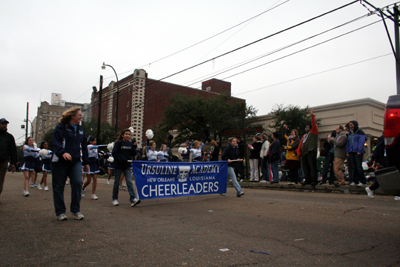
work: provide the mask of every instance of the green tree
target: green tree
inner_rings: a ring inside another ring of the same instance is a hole
[[[48,143],[48,147],[51,151],[52,149],[52,135],[54,131],[54,127],[53,129],[49,129],[45,134],[43,138],[43,140],[47,142]],[[39,148],[40,144],[40,142],[38,145]]]
[[[206,129],[210,134],[210,139],[218,140],[221,144],[225,131],[234,131],[243,130],[251,124],[252,120],[256,114],[257,110],[251,106],[247,107],[245,103],[237,101],[232,97],[224,95],[220,95],[210,98],[205,98],[197,95],[193,96],[188,96],[181,94],[177,94],[170,98],[170,104],[166,107],[162,121],[158,126],[155,132],[156,142],[166,143],[169,130],[176,129],[178,134],[173,141],[173,145],[180,144],[188,140],[192,141],[197,140],[203,141]]]
[[[116,140],[116,136],[114,132],[114,127],[109,124],[110,123],[104,122],[100,124],[100,140],[96,140],[98,144],[107,144]],[[97,137],[97,120],[96,118],[92,118],[89,122],[84,122],[83,121],[82,126],[85,132],[86,138],[90,135]]]
[[[311,123],[310,109],[308,106],[304,108],[300,108],[299,106],[295,106],[291,105],[284,107],[282,103],[281,105],[275,105],[271,113],[274,119],[273,121],[269,126],[275,131],[280,133],[280,139],[281,144],[286,144],[286,142],[283,135],[284,131],[284,125],[288,125],[288,132],[293,129],[297,129],[300,137],[305,133],[305,129],[306,125],[310,125]],[[317,124],[319,124],[320,119],[317,119]]]

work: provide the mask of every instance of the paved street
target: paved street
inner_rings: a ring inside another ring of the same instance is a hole
[[[254,266],[400,266],[400,201],[395,201],[393,196],[380,196],[370,199],[365,195],[250,189],[244,189],[245,195],[238,199],[233,188],[229,188],[226,196],[214,195],[142,201],[137,207],[130,207],[127,190],[119,193],[120,206],[111,206],[111,195],[112,185],[107,185],[105,179],[100,179],[97,192],[99,200],[90,200],[91,185],[81,203],[81,210],[86,219],[77,222],[68,211],[69,221],[56,221],[52,199],[52,191],[46,192],[30,188],[30,197],[22,197],[23,173],[7,174],[3,192],[0,199],[0,266],[7,266]],[[70,202],[70,189],[67,185],[65,194],[68,207]]]

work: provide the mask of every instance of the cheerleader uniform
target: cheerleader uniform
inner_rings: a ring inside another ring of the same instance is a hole
[[[99,166],[98,155],[98,146],[96,145],[87,145],[89,160],[89,171],[84,173],[89,174],[96,174],[100,172]]]
[[[158,153],[160,152],[154,150],[150,150],[148,146],[146,149],[148,161],[157,161],[158,157]]]
[[[39,158],[39,153],[38,153],[40,150],[38,148],[34,147],[33,148],[25,144],[23,147],[23,153],[24,155],[23,164],[21,168],[21,170],[31,171],[35,171],[35,169],[38,156]]]
[[[168,153],[170,149],[169,147],[168,147],[166,152],[162,151],[158,152],[158,157],[161,162],[168,162],[169,157]]]
[[[51,173],[51,160],[53,153],[52,151],[48,150],[48,154],[47,155],[43,155],[41,156],[42,162],[41,160],[42,164],[42,171],[47,171],[45,172]]]
[[[193,148],[190,149],[190,153],[194,154],[193,155],[193,162],[200,162],[202,157],[202,150],[204,146],[204,142],[199,149]]]

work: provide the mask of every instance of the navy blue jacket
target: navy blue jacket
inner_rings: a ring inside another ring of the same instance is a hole
[[[69,153],[72,158],[71,162],[74,163],[81,161],[83,162],[83,166],[89,164],[87,144],[83,128],[79,125],[77,126],[76,133],[74,127],[69,123],[65,124],[63,123],[59,123],[54,130],[52,137],[52,141],[53,153],[52,162],[58,162],[63,163],[68,162],[61,156],[65,153]]]
[[[136,154],[136,146],[133,145],[132,142],[125,142],[122,140],[118,140],[114,145],[113,152],[112,150],[112,155],[114,158],[114,165],[116,169],[123,169],[131,167],[131,163],[127,161],[132,159]]]
[[[280,143],[279,139],[276,139],[276,140],[272,142],[269,148],[268,159],[269,157],[269,162],[274,162],[280,159]]]
[[[240,157],[239,147],[237,146],[234,147],[230,144],[226,147],[221,156],[221,159],[224,160],[229,160],[227,159],[234,160],[239,159]],[[237,167],[239,163],[240,162],[232,162],[227,164],[230,167]]]

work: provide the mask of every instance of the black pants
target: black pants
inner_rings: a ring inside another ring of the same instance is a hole
[[[302,155],[302,166],[305,177],[305,183],[308,184],[317,184],[317,164],[316,159],[317,151],[315,150],[311,151],[304,155]]]

